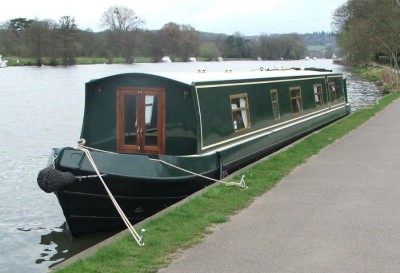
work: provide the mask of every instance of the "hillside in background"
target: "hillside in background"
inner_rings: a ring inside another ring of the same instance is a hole
[[[307,48],[306,56],[319,58],[331,58],[334,53],[339,57],[341,56],[341,51],[338,47],[336,39],[336,35],[332,32],[323,32],[318,32],[302,34],[297,34],[301,37],[305,47]],[[202,40],[206,40],[213,41],[220,39],[220,37],[227,36],[226,34],[218,34],[214,33],[200,32],[200,36]],[[255,36],[244,36],[244,38],[255,42],[259,40],[260,36],[259,35]],[[284,34],[269,34],[268,37],[278,36]]]

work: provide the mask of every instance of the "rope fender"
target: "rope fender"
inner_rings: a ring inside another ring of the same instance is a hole
[[[73,183],[74,182],[76,178],[72,173],[66,172],[62,172],[53,168],[53,167],[49,166],[42,170],[38,173],[37,181],[38,185],[41,189],[47,193],[49,193],[54,192],[60,188],[68,185]]]

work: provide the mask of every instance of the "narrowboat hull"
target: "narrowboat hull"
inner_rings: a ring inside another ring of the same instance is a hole
[[[220,178],[222,173],[230,172],[248,164],[300,137],[332,122],[348,114],[348,107],[345,103],[336,107],[287,124],[264,129],[252,136],[201,154],[185,156],[123,154],[111,153],[97,151],[91,151],[92,156],[107,185],[131,223],[137,223],[209,185],[213,182],[162,163],[164,162],[203,175],[216,179]],[[55,192],[64,214],[70,230],[73,235],[78,235],[86,233],[123,229],[125,226],[112,203],[99,179],[96,177],[76,179],[72,184],[61,187]],[[71,148],[54,149],[54,167],[61,172],[69,172],[78,177],[94,174],[94,170],[82,151]]]
[[[212,181],[178,170],[153,159],[161,160],[186,169],[197,170],[200,174],[210,177],[217,177],[218,167],[217,157],[214,155],[201,158],[190,157],[186,158],[178,157],[120,154],[91,151],[91,155],[108,188],[132,224],[139,222],[212,183]],[[73,183],[60,188],[55,192],[64,214],[70,231],[74,235],[97,232],[123,229],[125,226],[99,178],[93,175],[95,172],[83,151],[70,148],[54,149],[54,157],[57,157],[54,166],[58,171],[71,173],[77,177]]]
[[[81,136],[91,150],[90,154],[110,191],[129,220],[136,223],[179,201],[214,182],[203,177],[218,179],[258,159],[299,138],[348,114],[346,82],[341,74],[321,69],[312,71],[295,69],[284,71],[263,71],[230,73],[131,73],[115,75],[87,82],[85,88],[85,108]],[[124,224],[99,178],[95,176],[95,169],[83,150],[71,148],[53,149],[52,160],[47,168],[39,173],[38,184],[46,192],[55,192],[64,214],[72,235],[94,232],[123,229]]]
[[[107,175],[104,179],[107,185],[111,190],[114,197],[131,223],[134,224],[143,220],[151,216],[169,206],[183,199],[192,193],[197,191],[211,183],[194,177],[178,180],[157,181]],[[64,214],[70,231],[74,236],[88,233],[118,230],[126,228],[124,223],[106,192],[100,181],[92,178],[93,179],[84,179],[55,192]],[[142,188],[153,189],[149,193],[137,191]]]

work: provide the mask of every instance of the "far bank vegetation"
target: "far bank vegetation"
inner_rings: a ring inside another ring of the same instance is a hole
[[[400,53],[400,0],[349,0],[335,10],[333,18],[333,26],[338,36],[338,43],[346,54],[345,62],[348,64],[370,67],[367,69],[358,69],[358,72],[365,77],[378,83],[385,92],[391,92],[400,89],[400,73],[399,69]],[[374,66],[374,64],[387,65],[383,67]]]
[[[318,57],[331,57],[335,46],[333,33],[323,33],[325,32],[301,35],[296,33],[288,34],[269,34],[265,33],[252,37],[247,37],[238,32],[231,35],[224,34],[206,33],[196,30],[193,26],[168,22],[160,30],[149,30],[145,28],[145,21],[135,11],[123,6],[115,5],[105,11],[98,22],[105,30],[100,32],[94,32],[89,29],[83,30],[78,28],[78,23],[73,16],[63,16],[56,21],[51,19],[40,19],[14,18],[0,24],[0,54],[9,59],[9,65],[17,65],[12,57],[17,56],[22,60],[19,65],[72,65],[77,63],[97,63],[102,62],[109,63],[160,62],[164,56],[169,56],[172,61],[189,61],[191,57],[195,57],[199,60],[207,61],[216,60],[220,57],[224,59],[255,59],[260,58],[264,60],[289,59],[300,59],[313,54]],[[313,49],[303,38],[315,40],[317,36],[321,42],[319,52],[315,52],[315,45]]]
[[[391,65],[397,70],[399,69],[400,45],[400,1],[396,0],[349,0],[335,10],[333,18],[333,27],[338,36],[338,42],[342,49],[347,53],[346,58],[347,61],[355,64],[367,66],[373,61]]]

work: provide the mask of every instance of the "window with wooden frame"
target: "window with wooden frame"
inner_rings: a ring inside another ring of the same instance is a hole
[[[320,84],[316,84],[313,86],[315,102],[317,108],[322,107],[324,105],[324,101],[322,85]]]
[[[275,120],[279,120],[280,118],[279,100],[278,94],[278,90],[277,89],[274,89],[270,90],[270,91],[272,107],[273,116]]]
[[[236,95],[231,95],[230,98],[231,108],[233,127],[234,131],[237,132],[247,129],[251,127],[250,115],[249,110],[249,106],[248,101],[247,94],[240,94]]]
[[[301,92],[301,88],[299,86],[297,87],[290,87],[289,92],[290,90],[290,95],[292,111],[293,114],[299,114],[303,112],[303,105]]]
[[[336,102],[337,100],[336,87],[335,82],[330,82],[328,83],[328,87],[330,98],[330,100],[332,104]]]

